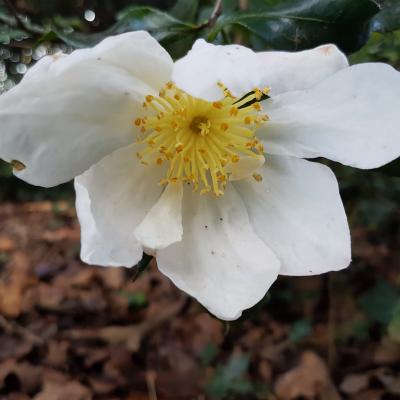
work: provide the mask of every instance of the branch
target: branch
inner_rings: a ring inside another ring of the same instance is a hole
[[[213,11],[212,12],[207,22],[207,26],[210,28],[214,26],[217,20],[221,14],[222,12],[222,0],[216,0]]]
[[[198,30],[208,27],[209,28],[213,27],[218,19],[222,12],[222,0],[216,0],[215,3],[213,10],[208,20],[207,20],[199,25],[197,25],[195,29]]]

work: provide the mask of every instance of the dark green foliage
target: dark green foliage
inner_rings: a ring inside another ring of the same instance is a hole
[[[283,1],[271,0],[258,0],[249,2],[249,10],[245,13],[234,12],[229,15],[223,15],[209,35],[209,39],[214,39],[219,31],[232,24],[239,25],[261,40],[254,41],[258,48],[269,48],[285,50],[293,50],[309,48],[324,43],[335,43],[346,52],[352,52],[360,48],[368,40],[369,30],[369,21],[379,10],[377,4],[371,0],[322,0],[318,1],[308,0],[287,0]]]
[[[312,330],[312,325],[310,320],[308,319],[301,319],[303,320],[298,320],[294,322],[291,328],[291,330],[289,334],[289,340],[293,342],[299,342],[310,334]]]
[[[228,398],[228,396],[242,396],[250,393],[254,393],[254,386],[245,376],[249,366],[249,361],[248,357],[242,355],[238,356],[233,355],[229,360],[227,364],[218,367],[214,376],[207,386],[207,392],[213,399],[219,399]]]
[[[400,0],[390,0],[384,2],[384,5],[381,11],[373,18],[371,26],[372,30],[383,33],[398,30],[400,29],[400,17],[399,19],[400,11]]]
[[[360,298],[360,305],[363,310],[371,320],[382,324],[387,325],[392,319],[397,301],[399,298],[399,291],[384,281],[379,281]]]

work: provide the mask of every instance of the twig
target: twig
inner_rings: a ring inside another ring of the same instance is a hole
[[[148,371],[145,376],[146,376],[146,383],[148,388],[149,400],[157,400],[156,383],[155,385],[156,379],[156,373],[153,371]]]
[[[335,344],[336,334],[336,315],[335,308],[336,304],[335,299],[335,294],[334,290],[335,290],[333,279],[334,279],[332,274],[327,274],[328,296],[329,307],[328,312],[328,365],[331,370],[334,368],[336,361],[336,348]]]
[[[196,30],[200,30],[204,28],[210,28],[214,26],[217,20],[221,14],[222,12],[222,0],[216,0],[213,10],[209,18],[204,22],[200,24],[195,27]]]
[[[42,345],[44,344],[44,340],[27,329],[15,323],[10,322],[5,318],[1,315],[0,316],[0,326],[5,332],[10,334],[14,334],[23,338],[27,340],[36,345]]]
[[[213,11],[212,12],[207,22],[207,26],[210,28],[214,26],[217,20],[221,14],[222,12],[222,0],[216,0]]]

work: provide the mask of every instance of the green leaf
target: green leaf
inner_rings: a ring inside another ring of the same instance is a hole
[[[78,48],[90,47],[96,44],[108,36],[119,34],[130,31],[142,30],[146,30],[165,46],[183,38],[189,33],[197,28],[197,26],[179,20],[167,13],[150,7],[129,7],[118,14],[116,23],[104,32],[98,33],[86,34],[78,32],[67,32],[54,28],[54,31],[60,39],[69,45]]]
[[[383,33],[392,31],[400,29],[400,0],[392,0],[390,1],[385,1],[383,9],[374,17],[372,21],[371,28],[374,31]]]
[[[146,295],[142,292],[135,292],[135,293],[123,291],[119,293],[122,297],[125,297],[128,301],[128,307],[131,308],[141,308],[147,305],[147,300]]]
[[[201,366],[206,367],[210,366],[217,356],[218,354],[218,348],[212,343],[208,343],[204,348],[200,354]]]
[[[233,355],[226,365],[218,367],[215,374],[207,385],[206,389],[209,395],[213,398],[225,398],[229,395],[240,394],[248,394],[252,392],[254,388],[252,384],[244,376],[248,369],[249,365],[249,361],[248,357],[242,355],[238,356]]]
[[[291,330],[289,334],[289,340],[295,343],[299,342],[306,337],[311,334],[312,328],[311,321],[308,319],[302,319],[304,320],[299,320],[294,322],[292,326]]]
[[[258,40],[253,41],[257,48],[272,48],[284,50],[296,50],[314,47],[323,43],[334,42],[345,52],[352,52],[358,49],[367,41],[370,31],[369,21],[379,10],[378,5],[372,0],[277,0],[252,0],[249,4],[249,9],[247,13],[239,12],[223,15],[209,33],[209,39],[214,40],[222,29],[230,25],[238,25],[253,34]]]
[[[387,175],[391,176],[400,177],[400,159],[397,159],[375,170],[386,174]]]
[[[386,325],[392,320],[393,315],[397,300],[398,300],[398,293],[395,288],[384,281],[379,281],[360,298],[360,306],[370,319],[376,322]]]
[[[400,342],[400,301],[399,299],[394,309],[392,318],[388,326],[388,330],[389,336],[393,341]]]
[[[175,18],[182,21],[193,22],[195,21],[197,13],[199,6],[199,0],[177,0],[173,8],[171,9],[170,14]]]

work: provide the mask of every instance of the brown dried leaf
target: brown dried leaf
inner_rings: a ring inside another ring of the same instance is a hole
[[[275,391],[279,398],[286,400],[294,400],[300,397],[307,399],[315,399],[318,395],[321,399],[328,400],[340,400],[340,397],[334,387],[332,382],[325,362],[316,354],[310,351],[306,351],[301,356],[300,362],[298,366],[278,377],[275,387]]]
[[[72,381],[61,385],[56,383],[50,382],[46,383],[43,390],[32,399],[35,400],[91,400],[92,396],[89,389],[77,381]]]
[[[381,342],[379,346],[376,350],[373,357],[375,364],[392,364],[396,363],[400,361],[400,344],[393,341],[387,337],[384,337]]]
[[[65,341],[56,341],[54,340],[49,342],[47,355],[45,361],[46,364],[55,368],[62,368],[66,367],[67,363],[69,343]]]
[[[7,267],[9,274],[4,279],[0,280],[0,314],[6,317],[14,318],[19,316],[22,310],[23,304],[23,298],[25,290],[30,286],[36,284],[37,280],[34,276],[30,275],[30,264],[28,256],[24,253],[20,251],[15,251]]]
[[[396,395],[400,395],[400,375],[396,375],[389,370],[387,369],[381,368],[383,369],[378,369],[374,374],[380,381],[390,394]]]
[[[9,252],[13,250],[15,246],[13,241],[7,236],[3,234],[0,234],[0,252]]]
[[[132,352],[136,352],[140,347],[141,342],[144,337],[179,313],[184,303],[184,297],[170,304],[157,303],[157,308],[153,305],[151,316],[149,315],[147,319],[139,324],[128,326],[110,326],[98,330],[97,336],[102,339],[111,344],[118,345],[123,345]]]
[[[52,243],[66,240],[71,241],[79,241],[80,239],[80,233],[78,229],[66,227],[62,227],[62,228],[56,230],[52,230],[44,231],[41,238],[45,241]]]
[[[43,371],[42,367],[34,366],[26,362],[18,363],[14,360],[10,359],[0,364],[0,388],[3,387],[8,376],[13,375],[18,379],[18,382],[22,392],[29,394],[39,389],[42,382],[42,377]]]
[[[355,394],[361,391],[366,389],[368,387],[369,379],[368,375],[366,374],[350,374],[345,377],[340,386],[340,390],[345,393],[348,394]]]
[[[33,346],[32,342],[15,338],[8,335],[2,334],[0,337],[0,361],[10,358],[20,359],[27,355],[31,351]]]

